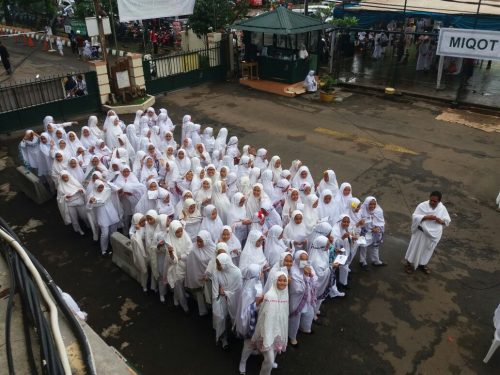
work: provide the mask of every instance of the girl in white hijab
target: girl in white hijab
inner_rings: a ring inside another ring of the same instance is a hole
[[[212,240],[209,232],[202,230],[198,234],[195,246],[188,256],[186,263],[186,288],[190,289],[196,298],[200,317],[208,314],[208,312],[204,297],[203,288],[205,284],[205,272],[209,262],[214,257],[216,245]]]
[[[212,280],[212,301],[213,325],[216,332],[216,342],[221,341],[224,350],[228,350],[228,344],[227,319],[228,315],[233,323],[236,317],[237,309],[240,298],[242,286],[242,272],[232,262],[229,254],[219,254],[216,259],[217,268]]]
[[[243,284],[241,296],[238,306],[234,327],[238,337],[248,340],[252,337],[256,326],[258,306],[263,298],[263,287],[261,281],[261,270],[258,264],[250,264],[249,266],[243,274]]]
[[[275,278],[278,272],[285,272],[288,276],[293,265],[293,254],[287,251],[282,253],[281,252],[279,259],[271,269],[269,272],[266,283],[264,289],[265,294],[272,286],[272,282]]]
[[[267,169],[269,163],[267,159],[267,150],[263,148],[261,148],[257,150],[256,156],[254,162],[254,167],[256,167],[262,170]]]
[[[126,134],[129,141],[134,150],[134,151],[138,151],[139,147],[139,138],[137,134],[136,126],[133,124],[129,124],[126,129]]]
[[[271,200],[264,191],[263,185],[259,183],[255,183],[252,188],[252,191],[248,198],[246,203],[247,217],[252,218],[254,214],[260,210],[261,206],[263,200]]]
[[[193,142],[191,139],[192,138],[185,138],[182,143],[182,147],[185,151],[187,156],[190,158],[196,156],[196,151],[194,147]]]
[[[335,197],[338,193],[339,189],[337,180],[335,172],[333,170],[329,169],[330,170],[325,170],[323,173],[323,177],[320,182],[316,191],[320,194],[325,190],[328,188]]]
[[[197,203],[201,206],[206,206],[212,202],[212,186],[211,182],[209,178],[206,178],[202,180],[202,184],[201,188],[195,195],[195,199]]]
[[[307,249],[307,239],[308,235],[306,227],[303,221],[303,216],[301,210],[296,210],[292,213],[290,222],[286,226],[284,230],[284,238],[289,242],[292,249],[299,250],[303,250]]]
[[[124,227],[128,228],[131,219],[137,205],[142,196],[146,193],[146,187],[140,183],[134,173],[132,172],[130,167],[122,164],[120,174],[116,179],[114,183],[119,189],[118,194],[124,213]]]
[[[80,141],[81,142],[83,147],[87,149],[89,149],[95,146],[98,139],[95,135],[92,134],[89,127],[88,126],[84,126],[81,130],[81,134]]]
[[[288,197],[287,193],[290,187],[290,184],[288,180],[284,179],[280,179],[274,188],[273,193],[273,198],[272,196],[273,201],[272,203],[276,210],[281,217],[282,214],[284,205],[286,201],[287,195]]]
[[[204,292],[205,300],[208,304],[212,305],[212,281],[215,275],[217,267],[216,260],[218,255],[223,253],[227,254],[228,250],[227,243],[219,242],[216,246],[215,252],[213,258],[209,262],[205,271],[205,279]]]
[[[162,138],[160,133],[160,127],[158,126],[153,126],[151,129],[151,133],[150,140],[157,149],[162,149]]]
[[[143,163],[143,161],[146,155],[145,151],[139,150],[141,151],[137,151],[136,156],[134,162],[132,166],[132,170],[135,174],[139,181],[141,180],[141,174]]]
[[[216,207],[222,221],[225,225],[227,222],[227,216],[229,212],[231,204],[226,194],[227,188],[225,182],[221,181],[217,181],[213,186],[211,200],[212,204]]]
[[[175,140],[174,141],[173,133],[169,131],[167,131],[163,137],[161,141],[161,145],[160,145],[162,150],[166,150],[167,147],[173,147],[174,150],[178,149],[177,148],[177,144]]]
[[[282,169],[282,165],[281,160],[279,156],[276,155],[271,158],[269,165],[269,170],[272,172],[273,176],[273,183],[277,185],[278,181],[283,177],[281,177]]]
[[[137,127],[139,126],[141,118],[142,118],[144,113],[143,110],[137,110],[135,116],[133,124]]]
[[[160,189],[156,180],[150,180],[147,184],[147,190],[143,193],[141,197],[135,206],[134,211],[136,213],[138,212],[144,214],[148,211],[157,209],[157,202],[159,194],[159,189]]]
[[[219,238],[222,231],[223,225],[222,221],[215,206],[213,205],[207,205],[203,210],[203,219],[201,223],[200,230],[204,230],[208,231],[211,235],[213,242],[218,241]]]
[[[234,159],[240,157],[240,152],[238,148],[238,139],[236,136],[232,136],[227,144],[225,155],[226,155]]]
[[[72,156],[76,156],[77,155],[77,151],[79,147],[83,147],[83,145],[78,137],[74,131],[70,131],[69,133],[68,131],[67,143],[67,147],[69,150]]]
[[[311,265],[315,271],[318,278],[316,293],[316,297],[317,301],[315,307],[315,314],[316,316],[320,314],[320,309],[321,305],[328,296],[331,288],[335,281],[334,270],[330,268],[329,253],[330,243],[327,237],[323,236],[318,236],[313,242],[309,252],[309,257]]]
[[[298,343],[296,338],[300,326],[302,333],[310,334],[313,320],[315,316],[316,295],[317,277],[315,272],[308,261],[308,254],[304,251],[296,251],[294,257],[294,263],[291,269],[291,281],[289,285],[289,293],[290,299],[289,312],[290,310],[288,335],[292,346],[297,346]]]
[[[277,225],[273,225],[270,229],[268,233],[266,241],[264,247],[264,254],[267,260],[268,266],[272,267],[278,262],[283,252],[289,251],[283,240],[283,228]]]
[[[191,162],[184,149],[182,149],[182,148],[178,150],[176,159],[177,167],[178,167],[179,175],[184,176],[191,168]]]
[[[311,174],[307,166],[301,166],[293,178],[291,183],[294,188],[299,189],[301,188],[304,183],[308,183],[313,191],[314,193],[314,182],[312,178]]]
[[[101,234],[100,237],[100,246],[102,255],[108,254],[109,238],[112,233],[116,232],[121,221],[120,212],[116,209],[111,196],[113,193],[110,187],[106,186],[102,181],[96,180],[93,191],[90,196],[87,203],[87,208],[95,211],[97,222],[99,226]]]
[[[238,167],[237,176],[240,180],[242,176],[247,176],[249,177],[251,169],[252,169],[252,163],[249,157],[245,155],[241,157]]]
[[[366,257],[367,253],[370,260],[373,266],[385,266],[386,264],[379,259],[379,248],[383,241],[385,225],[385,221],[383,211],[374,196],[368,196],[364,201],[361,210],[361,215],[364,219],[364,227],[360,234],[365,236],[367,244],[360,248],[360,262],[362,265],[366,265]]]
[[[334,196],[330,189],[323,189],[321,192],[317,209],[317,215],[319,220],[326,221],[331,225],[333,225],[335,221],[335,217],[334,216],[336,212],[334,205]]]
[[[261,176],[261,183],[263,187],[264,191],[273,202],[274,200],[274,191],[273,178],[272,171],[268,169],[266,169],[262,171]]]
[[[282,213],[283,225],[286,226],[290,221],[291,216],[294,211],[298,209],[301,209],[303,205],[301,201],[300,196],[298,189],[292,188],[288,190],[288,191],[283,208]]]
[[[199,167],[195,169],[197,170],[192,171],[193,173],[193,177],[190,186],[190,191],[194,192],[195,195],[201,188],[202,181],[205,177],[205,172],[203,168]]]
[[[308,238],[308,250],[307,248],[308,254],[311,247],[317,237],[322,236],[327,237],[332,244],[334,240],[334,239],[331,233],[332,231],[332,227],[328,222],[324,221],[320,222],[316,225],[314,227],[312,232]]]
[[[226,148],[226,143],[228,134],[228,130],[224,127],[219,130],[216,140],[215,138],[214,148],[214,152],[216,150],[220,152],[223,156]]]
[[[71,151],[67,144],[66,140],[62,139],[61,139],[57,141],[56,144],[55,148],[52,151],[52,153],[55,157],[55,153],[57,152],[61,152],[66,160],[69,160],[70,157],[74,156]]]
[[[150,156],[146,156],[142,167],[140,175],[141,177],[141,183],[146,184],[152,181],[157,181],[158,179],[158,173],[155,167],[154,159]]]
[[[120,126],[120,121],[118,117],[116,116],[111,116],[110,119],[110,125],[107,126],[105,137],[106,144],[109,148],[113,149],[119,147],[118,137],[119,135],[123,135],[123,132]]]
[[[95,116],[89,116],[87,126],[89,129],[91,133],[96,139],[101,138],[103,138],[104,134],[102,130],[98,127],[98,118]]]
[[[237,176],[233,173],[229,173],[225,181],[227,187],[226,196],[227,194],[229,200],[231,200],[234,195],[234,194],[238,192],[237,180]]]
[[[78,162],[78,159],[75,157],[71,157],[68,162],[68,168],[67,170],[81,185],[83,181],[85,176],[85,175],[83,170]]]
[[[194,174],[192,170],[188,170],[183,177],[175,181],[176,190],[181,193],[185,191],[192,191],[194,190],[192,189],[197,187],[193,185],[193,182],[196,182],[194,178]]]
[[[84,191],[83,187],[67,170],[61,170],[59,177],[59,181],[57,189],[57,201],[60,212],[64,222],[67,225],[72,224],[74,231],[83,236],[84,234],[79,223],[79,218],[85,219],[86,215],[85,208]]]
[[[191,191],[187,190],[182,193],[178,202],[175,207],[175,213],[174,211],[175,219],[181,220],[179,218],[182,212],[183,208],[184,201],[190,198],[193,199],[193,195]]]
[[[203,218],[200,212],[196,203],[192,198],[187,198],[183,203],[183,208],[181,213],[179,216],[179,220],[184,223],[185,229],[192,241],[195,241],[198,233],[199,233],[201,224]]]
[[[186,262],[189,255],[192,250],[193,245],[191,240],[179,221],[175,220],[170,223],[168,231],[169,233],[168,239],[166,240],[168,252],[165,259],[164,270],[164,275],[166,275],[169,285],[174,291],[174,305],[177,306],[180,304],[186,314],[189,312],[186,297],[186,292],[184,287],[184,283],[186,276]]]
[[[353,233],[353,227],[350,221],[349,215],[345,214],[342,214],[337,222],[333,227],[332,234],[334,237],[336,246],[340,243],[345,251],[344,255],[347,255],[347,260],[344,265],[339,265],[339,284],[347,290],[348,279],[348,275],[350,271],[349,267],[356,254],[358,246],[357,241],[356,243],[357,237]]]
[[[133,258],[134,263],[136,267],[139,272],[140,283],[142,287],[144,292],[147,292],[147,288],[148,270],[147,266],[148,264],[148,255],[146,251],[144,239],[145,233],[145,216],[140,213],[133,214],[131,228],[134,227],[133,233],[130,234],[130,238]]]
[[[253,230],[249,233],[244,249],[243,247],[240,257],[239,267],[243,273],[250,264],[258,264],[262,272],[267,272],[269,268],[268,262],[264,254],[263,248],[263,244],[264,238],[261,231]]]
[[[191,116],[187,114],[183,116],[181,131],[181,140],[185,139],[187,135],[187,131],[191,121]]]
[[[233,230],[235,235],[242,244],[244,244],[246,240],[248,233],[248,225],[251,224],[251,219],[247,216],[246,212],[245,203],[245,198],[243,194],[238,192],[233,195],[231,202],[231,207],[228,213],[227,223]]]
[[[343,182],[340,187],[338,193],[335,197],[334,204],[336,211],[334,215],[335,221],[337,221],[341,215],[349,214],[351,200],[352,198],[352,186],[347,182]]]
[[[211,162],[211,158],[209,153],[207,152],[203,143],[197,143],[195,149],[195,157],[196,155],[200,162],[200,166],[204,167],[210,164]]]
[[[118,149],[124,148],[128,154],[125,160],[127,164],[131,163],[135,158],[135,150],[131,144],[126,134],[122,134],[118,136],[118,141],[120,148]],[[122,160],[124,159],[124,155],[119,155]]]
[[[244,345],[239,367],[240,373],[245,373],[246,367],[246,361],[255,347],[261,352],[264,357],[260,372],[261,375],[269,375],[273,368],[277,368],[277,364],[274,362],[277,354],[286,351],[287,342],[289,302],[288,291],[288,278],[286,274],[282,272],[278,272],[275,279],[272,282],[272,288],[265,294],[264,299],[260,307],[258,319],[254,334],[251,340],[251,346],[248,342]]]
[[[42,182],[46,185],[48,185],[50,191],[53,192],[54,190],[54,186],[53,182],[50,178],[51,171],[53,162],[51,155],[51,151],[50,138],[48,133],[44,132],[40,134],[39,149],[39,157],[37,173],[38,177],[41,178]]]
[[[304,203],[303,212],[303,221],[306,227],[306,231],[309,236],[310,232],[311,234],[314,227],[318,222],[318,217],[317,208],[319,201],[318,197],[312,194],[307,196]]]
[[[293,160],[291,165],[289,169],[290,174],[292,181],[299,169],[302,165],[302,163],[300,160],[296,159],[297,160]]]
[[[67,166],[68,159],[65,158],[63,153],[60,151],[56,151],[54,157],[54,159],[51,170],[51,177],[56,187],[58,186],[60,179],[59,179],[61,171],[66,170]]]
[[[233,233],[231,226],[225,225],[222,229],[219,241],[227,244],[228,250],[233,262],[237,266],[239,266],[239,260],[242,249],[242,245],[238,239]]]
[[[205,147],[208,153],[210,154],[213,152],[215,145],[215,139],[213,135],[213,128],[211,127],[206,127],[203,132],[201,136],[201,140]]]

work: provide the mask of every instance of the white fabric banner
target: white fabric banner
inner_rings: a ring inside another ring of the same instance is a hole
[[[157,18],[170,17],[193,14],[195,0],[118,0],[118,6],[120,22],[124,22],[136,20],[140,20]]]

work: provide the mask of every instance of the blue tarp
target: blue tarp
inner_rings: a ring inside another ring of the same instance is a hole
[[[500,16],[479,14],[477,21],[476,27],[474,27],[476,15],[468,14],[448,14],[419,11],[407,11],[405,16],[402,10],[400,11],[368,10],[356,9],[356,7],[344,7],[346,8],[338,7],[334,9],[334,18],[342,18],[345,16],[354,16],[359,19],[357,27],[370,29],[372,26],[375,30],[380,23],[388,23],[392,20],[402,20],[405,18],[431,18],[442,22],[442,27],[450,27],[466,29],[475,29],[500,31]]]

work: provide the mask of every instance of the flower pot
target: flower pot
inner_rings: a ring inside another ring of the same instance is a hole
[[[331,102],[333,101],[335,97],[335,93],[334,91],[328,92],[324,91],[320,91],[320,101],[327,103]]]

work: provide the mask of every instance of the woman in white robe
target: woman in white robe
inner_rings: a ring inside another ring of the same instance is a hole
[[[138,138],[137,133],[136,126],[133,124],[129,124],[126,129],[126,134],[129,141],[134,150],[134,151],[138,151],[139,136]]]
[[[173,134],[171,131],[167,131],[162,138],[160,146],[161,151],[162,150],[166,150],[167,148],[168,147],[172,147],[174,151],[175,150],[177,149],[177,143],[174,139]]]
[[[332,229],[332,233],[336,244],[340,242],[342,245],[347,257],[345,264],[339,266],[339,280],[338,284],[345,289],[347,289],[348,281],[348,275],[350,271],[350,265],[356,254],[358,246],[357,241],[357,237],[354,233],[354,228],[351,223],[349,215],[345,214],[342,214],[337,222]]]
[[[70,131],[69,133],[68,131],[67,147],[70,151],[72,157],[77,155],[77,151],[79,147],[83,147],[83,145],[78,137],[74,131]]]
[[[205,272],[209,262],[214,256],[216,246],[209,232],[203,230],[198,233],[196,243],[188,257],[186,263],[186,288],[190,290],[196,298],[198,306],[199,315],[204,316],[208,314],[207,306],[206,306],[203,289],[205,282]]]
[[[299,189],[303,186],[304,183],[308,183],[311,187],[313,194],[315,190],[314,187],[315,187],[313,179],[309,170],[307,166],[301,166],[293,178],[291,183],[294,188]]]
[[[134,264],[139,272],[140,283],[142,287],[144,292],[147,292],[147,288],[148,270],[147,266],[148,264],[148,255],[146,251],[144,239],[145,233],[145,216],[140,213],[135,213],[132,218],[132,222],[131,226],[133,226],[135,230],[133,232],[130,236],[131,245]]]
[[[141,118],[142,118],[144,113],[143,110],[137,110],[135,116],[133,123],[133,125],[135,125],[138,129],[140,122]]]
[[[299,190],[291,187],[288,191],[283,208],[282,213],[282,218],[284,227],[290,222],[291,216],[294,211],[303,207],[302,202],[301,202]]]
[[[309,260],[318,278],[317,282],[316,295],[315,316],[319,315],[321,306],[325,299],[329,296],[331,288],[335,281],[334,271],[331,267],[329,260],[329,254],[330,242],[328,238],[324,236],[318,236],[313,242],[309,252]]]
[[[61,170],[59,177],[59,181],[57,189],[57,204],[64,222],[67,225],[72,224],[74,231],[83,236],[84,233],[79,224],[79,219],[84,220],[86,219],[85,204],[85,198],[83,186],[66,170]]]
[[[303,221],[303,215],[300,210],[296,210],[292,213],[290,222],[286,226],[284,230],[284,237],[290,244],[290,245],[294,251],[299,250],[307,250],[308,240],[307,242],[308,235],[306,227]]]
[[[281,160],[279,156],[275,155],[271,159],[269,163],[269,171],[270,169],[273,175],[273,183],[276,185],[281,178],[282,169],[282,165]]]
[[[186,274],[186,262],[188,257],[192,250],[193,245],[191,240],[179,221],[175,220],[169,224],[169,235],[167,241],[166,240],[168,253],[165,258],[164,273],[167,277],[168,283],[174,291],[174,305],[176,306],[180,305],[186,314],[190,312],[187,304],[186,293],[184,285]]]
[[[331,232],[332,232],[332,227],[328,222],[324,221],[323,221],[315,225],[312,232],[308,238],[308,250],[307,248],[308,254],[314,241],[317,237],[323,236],[328,238],[331,243],[333,243],[334,239]]]
[[[264,254],[267,260],[268,266],[272,267],[278,262],[280,258],[282,253],[290,250],[286,245],[283,240],[283,235],[284,229],[277,225],[273,225],[268,232],[268,233],[264,247]]]
[[[226,155],[230,157],[234,160],[235,158],[239,158],[241,154],[240,153],[238,146],[238,139],[236,136],[232,136],[229,140],[226,147],[225,154]]]
[[[223,226],[219,240],[219,244],[221,242],[226,243],[230,255],[233,262],[236,266],[239,266],[239,260],[242,249],[242,246],[238,238],[234,235],[232,230],[230,226],[227,225]]]
[[[143,167],[142,167],[140,175],[141,177],[140,182],[145,185],[154,180],[154,181],[158,181],[158,172],[155,167],[154,159],[150,156],[146,156],[144,159]]]
[[[311,195],[307,196],[305,200],[303,210],[302,209],[303,215],[303,221],[305,225],[307,235],[311,234],[314,227],[318,222],[318,217],[317,208],[319,201],[318,197],[312,193]]]
[[[169,235],[168,231],[170,222],[168,215],[160,214],[157,217],[158,224],[155,229],[153,237],[154,237],[150,256],[156,260],[150,263],[156,263],[156,266],[151,268],[152,272],[152,279],[158,287],[159,298],[161,303],[165,303],[165,297],[167,293],[167,287],[168,281],[164,266],[167,255],[167,246]]]
[[[246,203],[247,217],[252,218],[254,214],[260,210],[263,200],[270,200],[270,199],[263,189],[263,185],[259,183],[255,183],[252,188],[252,191],[248,198]]]
[[[185,229],[193,243],[196,239],[196,238],[200,230],[201,224],[203,218],[201,214],[195,201],[191,198],[187,198],[183,203],[183,207],[182,211],[179,216],[179,220],[184,223]]]
[[[210,178],[206,178],[202,180],[201,190],[200,188],[198,191],[195,195],[195,200],[200,207],[204,207],[208,205],[212,202],[212,184]]]
[[[227,318],[229,317],[233,323],[235,320],[242,287],[242,272],[232,262],[229,254],[219,254],[216,259],[217,267],[212,280],[212,300],[213,326],[216,332],[216,342],[221,341],[224,350],[228,350],[228,345]]]
[[[273,176],[272,171],[268,169],[266,169],[261,172],[261,182],[264,191],[273,202],[274,200],[274,193]]]
[[[213,128],[211,127],[206,127],[203,132],[202,137],[201,135],[201,140],[209,154],[212,154],[213,151],[215,146],[215,139],[213,135]]]
[[[191,168],[191,162],[184,149],[182,149],[182,148],[178,150],[176,158],[177,168],[178,166],[179,175],[184,176]]]
[[[111,234],[117,231],[119,225],[121,220],[120,214],[113,203],[112,196],[113,193],[110,187],[106,186],[102,181],[97,180],[94,185],[94,189],[87,203],[87,208],[94,210],[100,230],[100,246],[102,255],[106,255],[108,253],[109,239]]]
[[[132,165],[132,170],[140,182],[141,178],[141,173],[143,165],[144,160],[146,156],[146,152],[144,151],[137,151],[135,159]]]
[[[335,196],[334,201],[335,212],[334,215],[334,221],[337,222],[340,216],[345,214],[349,214],[351,200],[352,198],[352,189],[351,184],[345,182],[340,185],[338,194]]]
[[[245,373],[246,367],[246,361],[256,347],[260,351],[264,358],[260,372],[261,375],[269,375],[273,368],[277,368],[275,361],[276,355],[282,352],[286,351],[287,342],[289,302],[288,285],[288,278],[286,274],[282,272],[277,272],[275,280],[272,280],[272,286],[268,292],[264,295],[264,299],[260,307],[258,319],[254,334],[250,342],[246,340],[242,352],[239,368],[240,373]]]
[[[71,157],[68,162],[68,167],[67,171],[81,184],[82,184],[85,177],[85,175],[83,170],[78,162],[78,159],[75,157]]]
[[[254,167],[264,170],[267,169],[269,162],[267,159],[267,150],[263,148],[261,148],[257,150],[256,156],[254,162]]]
[[[212,305],[212,281],[214,277],[217,267],[216,260],[218,255],[223,253],[228,255],[228,248],[226,243],[219,242],[216,246],[215,252],[213,258],[209,262],[205,271],[205,279],[204,292],[205,300],[207,304]]]
[[[293,160],[289,169],[292,181],[295,177],[299,169],[302,165],[302,163],[300,160],[296,159],[297,160]]]
[[[214,151],[216,150],[220,152],[223,156],[225,154],[226,144],[228,134],[228,130],[224,127],[219,130],[219,131],[214,143]]]
[[[338,194],[339,188],[335,172],[330,169],[323,172],[323,177],[320,182],[317,189],[317,193],[320,194],[325,190],[328,189],[332,193],[334,197]]]
[[[236,174],[232,173],[229,173],[225,181],[227,188],[226,195],[227,195],[230,202],[233,197],[238,191],[237,178]]]
[[[157,210],[157,202],[159,194],[159,188],[158,183],[154,180],[150,180],[147,184],[147,190],[143,193],[141,197],[135,206],[134,211],[135,213],[139,213],[146,214],[147,211],[152,210]]]
[[[227,216],[229,212],[231,204],[226,194],[226,190],[227,190],[225,182],[221,181],[217,181],[213,186],[211,200],[212,204],[216,207],[220,217],[223,223],[227,225]]]
[[[106,144],[108,147],[112,149],[120,147],[118,140],[118,136],[123,135],[123,132],[120,126],[120,121],[118,117],[116,116],[111,116],[110,119],[110,124],[106,130],[105,138]]]
[[[327,189],[323,189],[320,194],[319,203],[318,202],[317,213],[318,219],[321,221],[327,221],[330,225],[334,225],[335,220],[334,216],[336,212],[334,205],[334,196],[331,190]]]
[[[83,147],[86,149],[90,149],[95,147],[98,139],[91,131],[89,126],[83,126],[81,130],[80,142],[81,142]]]
[[[251,230],[249,234],[245,245],[241,253],[240,258],[239,267],[243,273],[250,264],[258,264],[261,269],[263,273],[267,272],[270,268],[267,260],[264,254],[263,248],[263,244],[264,238],[261,231],[256,230]]]
[[[63,153],[59,151],[55,151],[54,159],[51,170],[51,175],[52,181],[53,181],[56,188],[58,187],[59,181],[60,172],[64,170],[66,170],[67,166],[68,159],[65,158]]]
[[[297,334],[300,327],[302,333],[310,334],[313,320],[315,316],[317,278],[313,268],[308,261],[308,254],[304,251],[296,251],[294,257],[294,263],[290,271],[291,277],[291,281],[289,285],[289,291],[290,303],[289,308],[290,314],[289,318],[288,335],[291,346],[297,346]]]
[[[366,245],[360,247],[360,263],[363,267],[367,265],[367,257],[372,265],[376,267],[383,266],[387,264],[380,260],[379,250],[380,246],[383,242],[385,227],[385,222],[383,210],[378,203],[376,198],[372,196],[368,196],[363,203],[361,207],[361,213],[364,223],[361,233],[366,238]]]
[[[219,238],[222,231],[223,225],[222,221],[218,213],[218,211],[214,205],[208,205],[203,208],[203,218],[201,223],[200,230],[204,230],[208,231],[211,235],[213,242],[218,241]]]
[[[50,192],[54,192],[55,189],[53,181],[50,177],[52,168],[53,160],[51,156],[51,151],[50,138],[48,133],[44,132],[40,135],[39,148],[39,156],[37,172],[38,177],[39,177],[44,185],[47,186]]]
[[[125,149],[127,153],[127,154],[126,158],[124,155],[120,155],[120,158],[126,162],[127,164],[131,164],[135,159],[135,150],[128,138],[126,134],[122,134],[118,136],[119,150],[124,149]]]
[[[272,280],[274,280],[278,272],[285,272],[288,276],[293,265],[293,254],[287,251],[280,254],[280,258],[270,270],[264,287],[264,294],[272,287]]]
[[[252,221],[247,215],[245,205],[246,200],[243,194],[238,192],[233,195],[231,202],[231,207],[228,213],[227,223],[233,230],[234,234],[238,239],[243,246],[248,235],[248,225],[250,225]]]
[[[315,78],[315,72],[314,70],[310,70],[307,76],[305,77],[304,82],[303,84],[307,92],[315,93],[318,89],[318,85],[317,82]]]
[[[138,203],[141,198],[146,192],[146,187],[140,183],[134,173],[132,172],[130,167],[122,164],[120,174],[116,179],[114,183],[118,188],[118,194],[124,213],[124,230],[128,228],[133,214]],[[145,210],[142,214],[143,214],[148,210]]]
[[[237,174],[238,179],[240,179],[244,176],[250,177],[250,172],[252,168],[252,162],[249,157],[244,155],[245,156],[242,156],[239,162]]]
[[[261,281],[261,271],[259,265],[251,263],[243,274],[243,283],[240,301],[239,301],[234,324],[235,331],[238,337],[247,340],[252,337],[256,326],[258,306],[263,298],[263,287]]]

